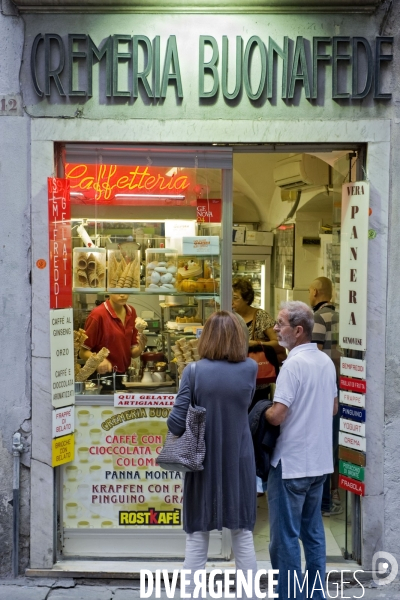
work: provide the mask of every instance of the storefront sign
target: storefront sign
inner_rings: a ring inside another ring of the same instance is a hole
[[[176,394],[164,394],[124,393],[119,392],[114,394],[114,407],[121,407],[132,406],[141,407],[145,406],[148,407],[173,407],[176,398]]]
[[[66,407],[59,409],[54,410],[52,416],[52,437],[54,438],[67,435],[74,432],[74,406],[66,406]]]
[[[345,490],[360,496],[365,496],[365,484],[356,480],[350,478],[343,475],[339,475],[339,487]]]
[[[71,258],[72,254],[71,239],[70,205],[69,182],[64,179],[56,178],[48,178],[48,206],[49,228],[49,250],[50,298],[50,308],[64,308],[72,306],[72,277]]]
[[[361,360],[349,358],[341,357],[340,362],[340,374],[342,375],[364,379],[366,378],[366,360]]]
[[[37,33],[30,51],[31,77],[35,92],[40,97],[48,97],[55,91],[60,98],[75,97],[90,99],[94,95],[93,80],[93,64],[100,62],[100,80],[105,82],[105,94],[107,98],[122,97],[138,98],[147,103],[151,99],[164,99],[168,95],[183,99],[185,86],[198,90],[198,98],[216,98],[221,94],[227,102],[236,100],[234,107],[245,96],[253,102],[263,96],[268,98],[293,99],[296,87],[301,86],[307,99],[316,99],[322,95],[322,83],[328,65],[332,64],[332,99],[361,100],[372,92],[375,99],[391,99],[391,94],[382,90],[382,65],[393,60],[391,49],[394,37],[377,37],[373,43],[363,37],[339,36],[306,38],[299,34],[295,40],[285,36],[279,42],[270,37],[264,40],[255,34],[246,38],[223,35],[221,41],[210,35],[191,36],[178,40],[173,34],[165,40],[152,31],[152,40],[145,35],[114,34],[95,42],[88,33],[73,33],[62,37],[57,33]],[[198,82],[184,80],[181,70],[182,53],[198,61],[197,70],[192,64],[192,73],[198,73]],[[126,83],[121,73],[121,62],[132,75]],[[283,65],[281,77],[274,77],[277,60]],[[144,52],[147,57],[146,69],[140,66],[140,56]],[[361,61],[366,72],[360,84],[359,66]],[[343,80],[341,63],[349,70],[348,77]]]
[[[75,449],[74,451],[75,446],[74,433],[61,437],[56,438],[52,440],[52,466],[55,467],[74,461]]]
[[[111,406],[75,406],[76,438],[76,451],[74,461],[63,468],[63,520],[67,529],[152,527],[182,527],[182,475],[174,471],[165,471],[156,465],[156,459],[162,448],[167,432],[166,420],[172,407],[160,406],[139,406],[127,409],[115,408]]]
[[[339,385],[341,390],[349,390],[354,391],[365,394],[366,392],[366,381],[364,380],[357,379],[346,377],[340,376],[339,381]]]
[[[340,415],[342,418],[349,419],[359,422],[365,422],[366,413],[365,409],[358,408],[354,407],[345,406],[341,405],[340,408]]]
[[[344,433],[343,431],[339,431],[339,445],[354,449],[362,452],[366,452],[366,438],[357,436],[358,435],[353,435],[349,433]]]
[[[339,455],[339,459],[361,466],[366,466],[366,456],[364,453],[348,448],[339,445],[338,453]]]
[[[358,436],[365,437],[365,424],[350,420],[342,418],[340,418],[340,431],[342,431],[354,434]]]
[[[219,255],[220,251],[219,246],[219,236],[196,236],[194,237],[185,237],[182,239],[183,251],[183,255],[189,256],[192,255]]]
[[[74,356],[73,333],[73,310],[69,308],[57,310],[50,310],[50,351],[51,373],[51,385],[52,403],[53,407],[57,408],[70,405],[75,403],[74,380]]]
[[[365,395],[359,393],[341,390],[339,400],[341,404],[345,404],[359,407],[364,409],[365,405]]]
[[[340,269],[340,305],[339,328],[339,343],[342,348],[366,351],[367,289],[368,236],[369,200],[370,187],[368,182],[362,181],[342,185],[342,211]]]
[[[365,471],[363,467],[347,462],[340,460],[339,463],[339,473],[356,480],[360,481],[364,481]]]
[[[102,165],[92,164],[67,164],[65,168],[65,175],[71,186],[71,204],[88,204],[99,203],[125,206],[139,204],[149,206],[165,205],[167,203],[180,204],[196,200],[196,194],[192,187],[192,183],[187,174],[172,176],[170,168],[143,166],[106,164]]]
[[[197,199],[197,222],[206,223],[221,223],[222,208],[222,204],[221,199]]]

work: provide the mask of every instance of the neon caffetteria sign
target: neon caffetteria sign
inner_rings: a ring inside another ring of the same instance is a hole
[[[70,182],[71,202],[76,203],[95,201],[119,203],[130,201],[152,200],[157,202],[157,200],[184,201],[190,196],[191,182],[187,175],[168,175],[168,169],[145,166],[132,166],[85,164],[67,164],[65,170],[65,177]],[[193,192],[198,192],[197,188]]]

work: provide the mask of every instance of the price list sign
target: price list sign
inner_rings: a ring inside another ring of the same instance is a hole
[[[73,310],[69,308],[67,309],[50,310],[50,325],[51,373],[51,384],[52,404],[54,408],[59,408],[65,406],[74,404],[75,400],[74,389],[74,355],[73,332]]]
[[[365,360],[342,357],[340,363],[340,377],[339,381],[340,393],[339,462],[339,487],[359,496],[365,496],[364,469],[366,462],[366,424],[365,396],[367,391],[366,378],[366,364]]]

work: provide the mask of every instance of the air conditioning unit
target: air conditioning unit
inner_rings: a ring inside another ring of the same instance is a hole
[[[329,165],[320,159],[308,154],[296,154],[277,162],[273,172],[275,184],[279,187],[286,190],[302,190],[308,188],[317,187],[329,184]]]

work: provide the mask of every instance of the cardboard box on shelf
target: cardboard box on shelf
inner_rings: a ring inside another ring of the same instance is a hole
[[[245,241],[246,245],[272,246],[273,246],[273,232],[256,231],[252,231],[246,230],[246,237]]]
[[[232,238],[232,242],[238,244],[243,244],[245,243],[246,235],[246,227],[244,226],[235,226],[233,227]]]

